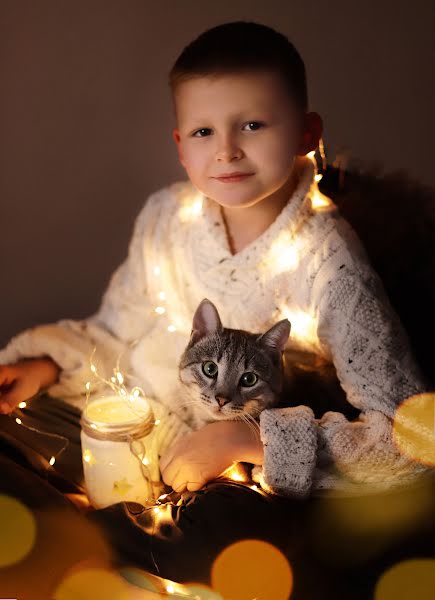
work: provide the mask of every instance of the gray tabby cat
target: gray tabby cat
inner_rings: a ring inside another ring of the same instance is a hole
[[[290,333],[290,323],[287,318],[279,321],[263,334],[255,333],[223,327],[216,306],[207,299],[203,299],[195,311],[190,340],[179,362],[179,378],[183,385],[183,405],[190,405],[192,414],[197,427],[213,421],[238,419],[249,421],[257,419],[262,410],[276,405],[279,401],[284,381],[283,352]]]

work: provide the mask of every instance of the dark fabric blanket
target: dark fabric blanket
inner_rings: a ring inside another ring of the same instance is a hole
[[[327,497],[301,500],[266,496],[234,482],[212,482],[199,492],[187,494],[176,503],[164,505],[165,519],[156,519],[153,511],[135,503],[121,502],[101,510],[80,510],[67,499],[67,494],[84,492],[80,444],[79,411],[60,400],[42,395],[11,416],[0,416],[0,493],[19,499],[36,514],[39,530],[35,549],[21,563],[0,569],[0,596],[36,600],[48,598],[67,570],[92,560],[103,561],[122,572],[129,567],[136,567],[154,575],[178,582],[199,582],[210,584],[211,565],[221,551],[233,542],[246,539],[257,539],[270,542],[286,556],[293,570],[294,584],[292,599],[372,599],[377,580],[387,568],[406,558],[429,557],[435,554],[435,535],[433,496],[435,485],[432,480],[403,490],[372,496],[347,498]],[[23,424],[56,435],[51,437],[26,429]],[[54,464],[49,464],[51,456],[59,456]],[[65,438],[69,443],[63,451]]]

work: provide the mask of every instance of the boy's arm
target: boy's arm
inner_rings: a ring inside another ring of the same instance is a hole
[[[260,417],[261,438],[264,446],[264,462],[262,470],[257,469],[257,475],[267,488],[282,494],[306,494],[314,487],[352,487],[358,483],[390,486],[410,478],[428,468],[403,455],[393,442],[393,421],[398,405],[409,397],[431,389],[413,358],[405,332],[385,293],[379,277],[361,257],[346,251],[335,255],[320,275],[324,283],[318,287],[318,334],[327,354],[331,356],[341,384],[350,403],[361,411],[359,418],[351,423],[342,413],[328,412],[318,421],[309,407],[310,399],[306,399],[307,406],[264,410]],[[401,423],[402,432],[419,430],[419,435],[430,443],[433,433],[420,422]]]

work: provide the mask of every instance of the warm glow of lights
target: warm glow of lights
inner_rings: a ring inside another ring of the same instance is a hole
[[[170,324],[167,328],[167,330],[170,332],[174,332],[176,331],[176,327],[175,326],[171,324],[171,326]]]
[[[315,181],[318,182],[323,178],[323,174],[316,174],[315,177]]]
[[[161,272],[160,268],[159,266],[155,266],[153,270],[154,274],[154,275],[159,276],[160,276]]]
[[[55,461],[56,460],[54,456],[52,456],[49,462],[49,463],[51,466],[54,465]]]
[[[241,464],[236,462],[224,471],[221,476],[230,479],[234,481],[242,482],[246,482],[248,480],[245,472]]]
[[[313,158],[315,157],[315,151],[313,150],[306,154],[307,157],[312,159]]]
[[[259,475],[259,482],[261,487],[264,491],[272,493],[272,489],[271,488],[265,481],[263,472],[262,471]]]
[[[0,493],[0,568],[4,567],[8,567],[17,563],[24,559],[32,549],[34,545],[36,537],[36,524],[35,519],[32,513],[26,506],[16,499]]]
[[[223,596],[210,588],[206,585],[193,582],[194,583],[188,583],[183,585],[184,589],[185,589],[187,594],[191,595],[187,596],[193,600],[224,600]]]
[[[322,194],[318,191],[316,192],[315,192],[311,200],[311,205],[313,209],[313,210],[317,210],[319,211],[324,210],[331,209],[333,205],[332,204],[328,197]]]
[[[381,576],[376,585],[374,598],[377,600],[402,600],[410,598],[414,600],[422,600],[433,598],[435,587],[435,560],[432,558],[417,558],[405,560],[391,567]]]
[[[255,491],[259,491],[259,489],[257,485],[254,484],[250,486],[251,489]]]
[[[290,322],[291,326],[291,330],[290,337],[296,341],[308,343],[317,344],[318,340],[317,335],[317,324],[316,319],[305,312],[296,310],[292,311],[285,307],[282,310],[283,318],[287,318]]]
[[[161,500],[162,500],[166,499],[168,496],[168,494],[162,494],[162,495],[158,497],[159,502]]]
[[[164,291],[161,291],[158,295],[159,299],[164,300],[162,301],[166,300],[166,295]]]
[[[91,383],[89,382],[88,381],[85,385],[86,390],[89,391],[91,387]]]
[[[413,396],[405,400],[398,406],[393,422],[393,440],[395,444],[403,454],[414,460],[427,465],[435,465],[435,393],[425,393]]]
[[[118,371],[116,374],[117,379],[120,384],[122,385],[124,383],[124,379],[121,373]]]
[[[160,507],[154,507],[153,512],[157,514],[160,513],[161,510]]]
[[[181,222],[185,223],[193,220],[199,216],[202,212],[203,201],[201,196],[198,197],[190,198],[182,204],[179,210],[179,217]]]
[[[223,550],[216,559],[212,567],[211,580],[212,589],[218,592],[225,598],[233,598],[239,600],[252,600],[256,598],[263,600],[289,600],[293,586],[293,574],[287,559],[278,549],[269,543],[263,541],[250,539],[237,542],[232,544]]]
[[[163,307],[159,306],[155,308],[155,312],[159,314],[164,314],[166,311],[167,310]]]
[[[97,370],[94,364],[91,364],[90,366],[90,370],[94,373],[96,373]]]
[[[166,591],[171,594],[173,594],[175,590],[174,586],[172,585],[167,585],[166,587]]]
[[[19,408],[25,408],[27,405],[27,403],[23,401],[24,402],[20,402],[18,405]]]
[[[160,424],[160,419],[156,419],[154,422],[155,426],[156,425]]]
[[[145,465],[149,465],[149,459],[146,457],[145,456],[142,460],[142,463]]]
[[[17,423],[18,424],[22,424],[22,420],[20,418],[16,418],[15,420]]]
[[[89,464],[90,465],[92,465],[96,463],[95,458],[92,453],[91,450],[87,449],[86,448],[83,452],[83,460]]]
[[[299,260],[299,252],[295,241],[288,231],[283,231],[279,236],[272,244],[268,252],[266,260],[268,264],[267,269],[274,274],[277,274],[286,271],[293,270],[298,266]]]
[[[53,600],[68,600],[78,598],[99,598],[123,600],[128,600],[132,598],[131,593],[131,588],[123,578],[118,574],[102,568],[87,568],[79,571],[75,571],[64,579],[56,589],[53,596]]]

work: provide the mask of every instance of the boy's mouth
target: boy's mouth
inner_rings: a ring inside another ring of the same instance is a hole
[[[217,180],[224,182],[231,182],[240,181],[249,177],[253,175],[253,173],[234,173],[234,174],[216,177]]]

